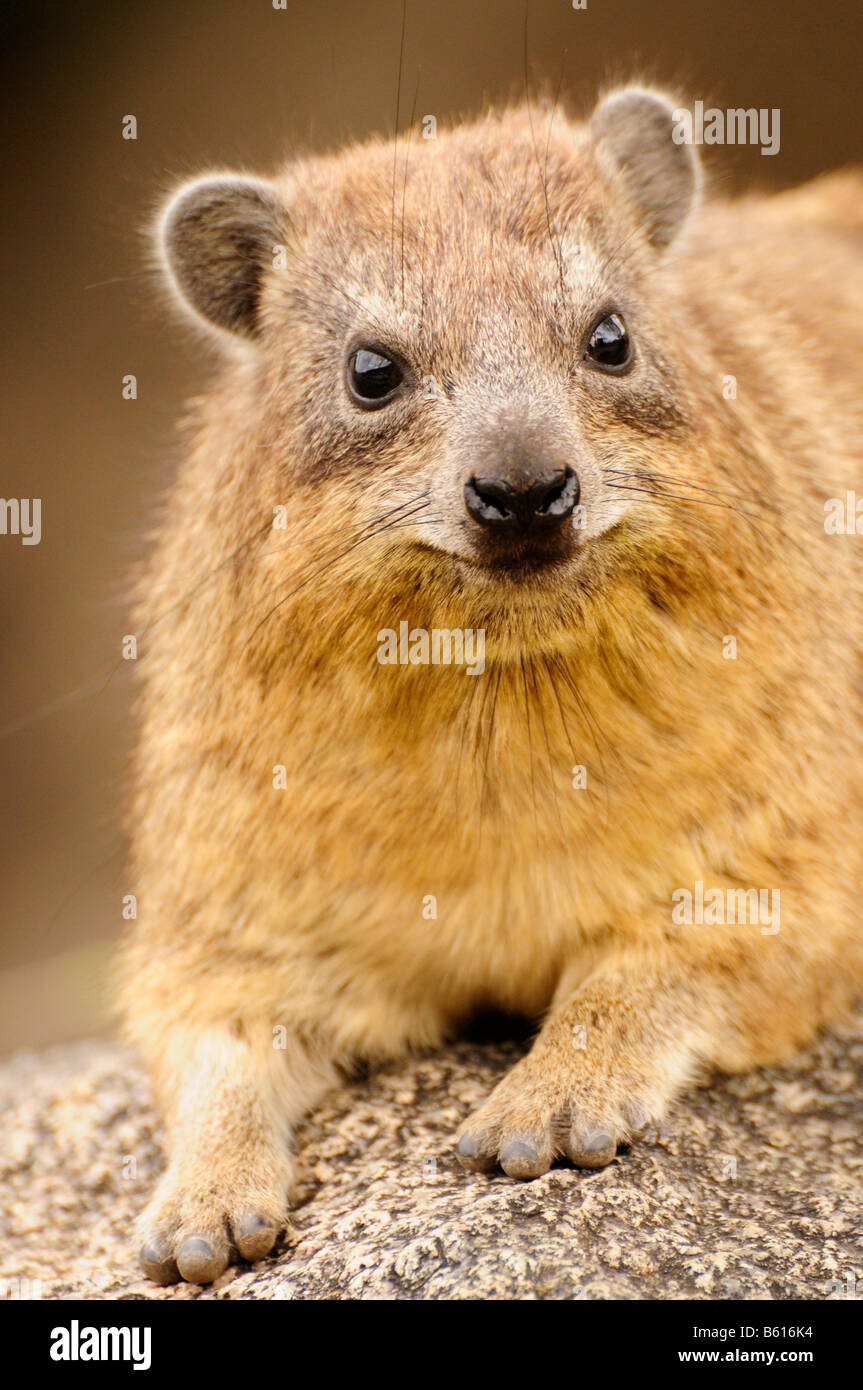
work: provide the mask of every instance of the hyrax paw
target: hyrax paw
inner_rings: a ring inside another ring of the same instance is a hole
[[[181,1279],[204,1285],[217,1279],[235,1255],[254,1263],[270,1251],[287,1224],[287,1194],[289,1175],[287,1167],[256,1181],[253,1167],[241,1176],[221,1175],[202,1165],[196,1170],[186,1165],[170,1166],[140,1221],[141,1246],[139,1258],[146,1275],[159,1284],[172,1284]]]
[[[660,1107],[633,1098],[617,1101],[600,1087],[581,1095],[556,1077],[542,1078],[525,1058],[501,1081],[487,1101],[462,1125],[456,1145],[456,1155],[463,1167],[471,1171],[489,1171],[499,1166],[509,1176],[521,1179],[535,1178],[547,1172],[556,1159],[563,1157],[582,1168],[600,1168],[613,1161],[619,1145],[639,1137]]]

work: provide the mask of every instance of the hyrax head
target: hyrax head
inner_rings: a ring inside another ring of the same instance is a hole
[[[518,108],[437,133],[431,121],[395,142],[368,142],[335,155],[299,160],[273,181],[218,174],[185,185],[171,199],[161,221],[161,245],[175,288],[200,321],[245,350],[237,371],[254,378],[261,448],[255,458],[273,503],[284,503],[299,536],[365,531],[364,565],[415,575],[420,554],[425,585],[510,606],[532,595],[595,592],[633,544],[669,525],[637,485],[651,470],[683,471],[693,430],[682,382],[692,378],[685,310],[674,299],[674,245],[697,194],[698,171],[691,147],[675,141],[672,106],[659,94],[631,87],[605,97],[587,124],[570,123],[561,113]],[[345,583],[357,583],[359,557],[344,568]]]

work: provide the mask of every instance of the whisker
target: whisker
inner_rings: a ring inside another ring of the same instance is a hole
[[[328,556],[341,547],[345,541],[359,537],[367,530],[392,517],[397,521],[402,520],[396,514],[412,506],[428,494],[422,493],[354,527],[349,529],[334,542],[315,557],[317,559]],[[307,548],[318,540],[332,540],[331,534],[328,530],[324,535],[310,539],[302,537],[281,542],[262,551],[261,555],[271,555],[298,545],[302,545]]]
[[[548,124],[542,181],[545,194],[549,234],[553,241],[551,221],[548,205],[548,165],[552,132],[555,118],[559,104],[564,75],[568,49],[564,49],[560,73],[556,89],[555,96]],[[565,289],[562,264],[562,252],[559,243],[557,258],[561,290]]]
[[[555,773],[555,767],[544,707],[543,697],[539,689],[537,669],[532,659],[530,663],[532,688],[540,718],[547,754],[549,773],[549,783],[562,841],[564,837],[563,823],[561,815]]]
[[[405,273],[404,253],[405,249],[405,221],[406,199],[408,176],[408,167],[415,120],[421,71],[421,65],[418,69],[411,111],[410,122],[408,130],[408,139],[405,153],[401,213],[401,252],[400,259],[401,281],[401,298],[402,306],[404,305]]]
[[[539,843],[539,825],[536,786],[533,745],[533,734],[530,713],[530,702],[528,690],[524,656],[520,656],[520,664],[524,696],[525,712],[528,741],[528,747],[532,797],[536,838]]]
[[[113,667],[105,680],[101,674],[92,681],[64,694],[28,713],[17,717],[0,726],[0,739],[29,727],[75,703],[89,694],[102,693],[119,667]],[[122,659],[119,665],[128,665]]]
[[[407,0],[403,0],[399,57],[394,125],[391,230],[391,284],[394,284],[394,266],[396,191],[398,147],[398,129],[403,65],[406,22]]]
[[[493,687],[491,680],[483,682],[482,698],[478,707],[476,725],[474,733],[474,755],[475,783],[477,783],[478,835],[480,845],[482,841],[484,808],[487,782],[488,760],[494,721],[489,722],[485,738],[485,756],[483,757],[483,745],[484,717]],[[500,669],[498,667],[498,679],[494,686],[499,685]],[[496,702],[497,693],[495,688],[494,693]],[[480,775],[480,765],[483,771]]]
[[[131,667],[132,663],[121,657],[119,661],[113,664],[92,680],[61,695],[41,706],[0,725],[0,738],[9,736],[48,718],[89,695],[102,694],[120,670]],[[264,524],[258,528],[172,604],[147,620],[139,636],[139,642],[151,634],[168,618],[183,608],[227,567],[236,563],[238,559],[255,541],[272,529],[272,521],[269,517]],[[401,520],[396,514],[418,501],[424,494],[420,494],[348,531],[345,536],[352,538],[361,537],[363,532],[394,516],[397,525]],[[297,540],[289,540],[262,550],[260,554],[272,554],[303,542]],[[138,661],[145,659],[147,653],[141,653]],[[338,544],[342,545],[346,537],[342,536]]]
[[[608,752],[619,762],[619,756],[608,738],[602,732],[595,720],[571,673],[565,665],[560,665],[556,656],[550,656],[549,660],[561,678],[566,688],[575,700],[592,740],[600,771],[604,793],[604,805],[606,824],[609,813],[609,781],[602,751],[603,743]]]
[[[557,266],[561,290],[565,293],[565,285],[563,263],[560,249],[555,240],[547,185],[539,155],[534,126],[533,113],[530,98],[528,62],[528,28],[529,0],[525,0],[523,35],[523,60],[525,97],[534,155],[544,200],[549,241]]]
[[[607,480],[607,486],[612,489],[644,496],[655,504],[676,503],[691,507],[711,507],[731,511],[745,519],[757,532],[759,527],[768,526],[817,573],[819,572],[817,562],[805,545],[793,537],[782,523],[782,514],[775,516],[750,512],[742,507],[710,497],[693,497],[668,492],[661,488],[611,482]]]
[[[751,490],[742,492],[738,489],[709,487],[668,473],[659,473],[653,470],[641,469],[626,470],[605,467],[603,471],[605,475],[625,479],[634,478],[641,481],[663,483],[684,487],[711,495],[729,497],[738,500],[744,500],[754,504],[764,501],[764,505],[774,508],[774,503],[765,501],[758,492]]]
[[[465,701],[464,717],[462,721],[458,746],[458,752],[455,776],[454,806],[456,819],[458,819],[461,795],[461,785],[462,771],[467,763],[464,753],[466,737],[470,723],[471,712],[480,684],[480,680],[471,680],[469,684],[469,689]]]
[[[396,523],[389,522],[365,532],[326,563],[316,569],[280,599],[255,626],[245,644],[247,646],[264,624],[288,601],[315,579],[330,569],[335,564],[360,545],[387,530]],[[415,511],[420,511],[429,503],[425,501],[419,504]]]
[[[575,751],[571,736],[571,732],[568,725],[558,689],[554,676],[554,668],[548,655],[544,655],[543,660],[557,704],[561,719],[561,726],[568,743],[573,761],[575,761]]]
[[[694,505],[711,506],[732,511],[754,522],[770,522],[771,518],[747,511],[734,504],[711,498],[697,497],[689,497],[655,488],[623,483],[615,483],[609,481],[607,485],[612,488],[629,492],[647,495],[657,500],[664,500],[677,501]]]
[[[168,617],[186,605],[204,585],[211,581],[224,569],[237,561],[238,557],[263,535],[273,529],[272,519],[268,518],[267,522],[257,530],[188,590],[180,599],[163,611],[155,618],[148,621],[141,634],[141,639],[152,631]],[[352,538],[410,505],[426,494],[420,494],[415,498],[400,504],[362,524],[349,530],[336,544],[341,545],[346,538]],[[297,539],[282,542],[264,549],[260,554],[272,554],[302,543],[310,544]],[[311,544],[315,544],[315,539],[326,539],[329,535],[328,531],[317,538],[313,538]]]
[[[502,667],[498,664],[492,688],[488,731],[485,745],[480,800],[480,812],[481,816],[487,801],[487,792],[489,784],[489,771],[499,691],[502,675]]]
[[[122,656],[107,672],[39,707],[0,726],[0,738],[10,735],[31,726],[71,705],[90,694],[103,694],[119,670],[130,667],[130,663]],[[237,557],[273,524],[268,520],[266,524],[241,543],[230,555],[194,585],[181,599],[158,615],[147,621],[140,635],[140,641],[169,616],[180,608],[224,567],[235,562]]]

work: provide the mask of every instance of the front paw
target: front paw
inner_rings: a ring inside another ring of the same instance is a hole
[[[288,1223],[287,1196],[291,1176],[288,1158],[273,1154],[264,1157],[254,1153],[243,1162],[220,1162],[218,1154],[197,1158],[180,1155],[171,1162],[139,1222],[140,1262],[146,1274],[159,1284],[171,1284],[181,1280],[208,1285],[221,1275],[235,1254],[253,1263],[268,1253]]]
[[[462,1166],[471,1171],[489,1171],[499,1165],[508,1176],[524,1179],[543,1175],[557,1158],[565,1158],[582,1168],[600,1168],[613,1161],[619,1145],[639,1137],[650,1122],[661,1118],[665,1105],[659,1096],[616,1085],[611,1087],[595,1080],[593,1085],[585,1085],[585,1078],[571,1079],[568,1066],[556,1066],[549,1058],[542,1062],[531,1054],[516,1065],[497,1086],[487,1101],[461,1126],[455,1152]]]

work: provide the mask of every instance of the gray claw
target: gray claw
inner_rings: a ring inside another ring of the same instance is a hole
[[[248,1212],[234,1225],[233,1232],[237,1249],[243,1259],[252,1262],[260,1259],[269,1252],[276,1240],[280,1229],[256,1212]]]
[[[212,1245],[201,1236],[194,1235],[186,1238],[177,1254],[177,1263],[179,1271],[183,1278],[189,1282],[204,1284],[212,1283],[227,1267],[227,1253],[214,1250]]]
[[[522,1140],[509,1140],[500,1152],[500,1165],[508,1176],[519,1178],[530,1178],[542,1175],[549,1167],[548,1159],[541,1158],[535,1146]]]

